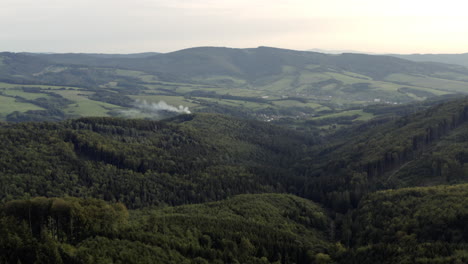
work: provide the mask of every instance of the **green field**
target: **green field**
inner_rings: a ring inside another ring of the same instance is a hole
[[[371,119],[375,116],[371,113],[369,113],[362,111],[364,110],[350,110],[348,111],[344,111],[336,113],[328,114],[317,117],[309,118],[312,120],[320,120],[328,118],[335,118],[339,117],[348,116],[358,115],[358,117],[352,120],[357,121],[366,121]]]
[[[369,80],[364,79],[364,80],[360,78],[356,78],[355,76],[346,75],[341,73],[329,72],[325,74],[330,77],[329,78],[338,80],[344,83],[344,84],[348,84],[363,83],[369,82]]]
[[[44,90],[49,90],[68,89],[81,89],[83,88],[67,86],[47,85],[39,85],[33,84],[35,85],[28,84],[30,85],[18,84],[14,84],[2,82],[0,82],[0,89],[11,89],[11,88],[15,89],[24,87],[33,88],[40,88]]]
[[[130,70],[115,69],[115,74],[122,76],[135,77],[139,77],[143,75],[145,75],[146,74],[140,71]]]
[[[245,101],[237,100],[221,99],[213,98],[197,97],[196,100],[200,100],[206,102],[210,102],[216,104],[225,105],[235,107],[239,107],[253,111],[263,109],[269,107],[271,107],[271,105],[264,103],[260,103]]]
[[[468,82],[468,76],[462,74],[450,72],[438,72],[433,75],[436,77],[438,77],[444,79],[450,79],[459,81]]]
[[[434,89],[439,90],[454,92],[461,92],[466,93],[468,90],[468,82],[459,81],[451,80],[421,76],[415,76],[403,74],[392,74],[387,77],[386,80],[394,82],[398,82],[407,83],[416,86],[430,88]]]
[[[29,110],[42,110],[44,109],[33,104],[21,102],[19,102],[14,98],[12,97],[0,96],[0,113],[3,120],[7,114],[11,113],[15,111],[21,112],[25,112]]]
[[[141,94],[130,94],[126,97],[135,100],[144,100],[150,103],[165,102],[176,107],[180,105],[189,107],[191,111],[201,111],[210,104],[218,108],[229,107],[230,111],[237,108],[251,113],[255,116],[256,112],[265,110],[276,115],[300,115],[303,119],[311,118],[312,120],[357,115],[354,121],[358,121],[372,119],[372,115],[359,110],[346,111],[346,107],[364,105],[375,103],[373,99],[378,99],[383,103],[406,102],[412,100],[421,100],[425,98],[421,93],[436,95],[441,95],[449,93],[439,88],[423,87],[419,85],[425,85],[422,78],[417,79],[417,84],[403,86],[399,83],[384,81],[375,81],[364,75],[350,72],[314,72],[306,70],[298,71],[290,67],[285,67],[281,75],[268,79],[264,79],[254,84],[247,84],[243,80],[227,76],[219,76],[200,78],[198,84],[192,84],[162,81],[157,81],[157,76],[138,71],[113,69],[114,74],[140,79],[146,83],[142,84],[148,89],[138,92]],[[72,102],[63,109],[64,113],[70,116],[108,116],[110,111],[124,108],[115,104],[102,101],[91,100],[89,97],[94,94],[95,90],[67,86],[47,85],[23,85],[0,83],[0,88],[6,96],[18,96],[28,100],[51,97],[43,92],[55,93]],[[118,81],[111,81],[99,88],[116,94],[125,93],[126,88],[119,87]],[[27,103],[22,103],[17,106],[18,111],[37,110],[43,108]],[[42,89],[37,93],[23,91],[22,87],[28,88],[33,87]],[[345,110],[341,112],[319,116],[321,111]],[[0,113],[6,116],[12,108],[4,106]],[[227,85],[205,85],[201,83],[213,83],[227,81]],[[281,99],[287,96],[303,98],[306,102],[290,99]],[[460,90],[462,82],[442,80],[454,84]],[[390,79],[398,78],[403,79],[404,75],[392,75]],[[364,84],[368,86],[363,90],[354,87]],[[328,80],[332,80],[330,84],[316,84]],[[6,98],[10,105],[15,101]],[[302,112],[313,113],[310,117]]]
[[[245,80],[237,78],[230,76],[210,76],[212,77],[197,78],[196,81],[211,83],[217,83],[221,85],[223,84],[231,86],[242,86],[247,84],[247,82]]]
[[[55,93],[59,94],[65,98],[74,101],[75,103],[70,105],[64,110],[67,114],[79,116],[108,116],[108,111],[119,108],[118,106],[99,101],[91,100],[87,97],[91,94],[90,92],[76,91],[66,90],[68,91],[55,91]]]
[[[279,100],[277,101],[272,101],[272,102],[275,106],[284,107],[306,107],[315,109],[320,111],[323,110],[329,110],[330,108],[317,103],[311,102],[303,103],[296,100]]]
[[[292,89],[291,86],[292,82],[296,79],[292,76],[290,76],[286,75],[273,82],[266,85],[258,86],[255,88],[257,89],[272,92],[282,92],[282,93],[290,91]]]
[[[307,84],[316,83],[322,81],[324,81],[330,79],[330,76],[327,75],[323,73],[318,73],[306,71],[302,71],[300,75],[298,80],[299,82],[299,84]]]
[[[21,89],[9,89],[3,92],[5,95],[12,96],[16,96],[29,100],[34,100],[40,98],[46,98],[50,97],[46,94],[42,93],[35,93],[25,92]]]

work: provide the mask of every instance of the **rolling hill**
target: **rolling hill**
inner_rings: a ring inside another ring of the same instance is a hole
[[[460,65],[466,67],[468,67],[468,53],[465,53],[461,54],[410,54],[406,55],[398,54],[391,54],[391,57],[392,56],[408,60],[419,62],[436,62],[448,64],[453,64]]]
[[[0,99],[6,107],[0,111],[2,119],[12,121],[41,120],[56,120],[88,115],[119,116],[122,110],[130,110],[135,107],[135,101],[144,99],[150,103],[157,103],[162,100],[177,107],[182,105],[196,112],[214,112],[271,121],[288,118],[304,121],[309,121],[329,115],[333,117],[343,110],[374,104],[394,105],[422,100],[433,97],[467,92],[468,70],[461,66],[429,62],[414,62],[387,56],[356,54],[335,55],[262,47],[250,49],[239,49],[208,47],[199,47],[168,53],[149,53],[124,55],[112,54],[24,54],[2,53],[0,71]],[[374,116],[357,111],[343,115],[355,116],[354,121],[368,120]],[[54,102],[47,100],[54,96]],[[15,116],[8,116],[16,111]]]
[[[450,263],[466,263],[468,259],[466,224],[468,213],[466,209],[467,184],[447,186],[408,188],[378,192],[370,195],[361,203],[355,214],[355,218],[349,224],[355,228],[349,232],[354,234],[352,241],[354,247],[341,263]]]
[[[291,195],[269,194],[238,195],[228,200],[211,203],[135,211],[128,211],[120,204],[104,202],[96,199],[60,198],[36,198],[29,200],[16,200],[0,206],[0,234],[5,235],[0,238],[0,261],[7,263],[19,261],[23,263],[36,263],[42,261],[52,263],[237,263],[309,263],[317,258],[329,259],[334,247],[327,238],[329,220],[323,208],[309,201]],[[7,227],[16,223],[20,224],[13,227]],[[16,235],[16,240],[11,238]]]
[[[25,123],[14,125],[1,125],[0,136],[2,142],[0,168],[0,183],[3,187],[0,191],[0,200],[33,196],[65,196],[94,197],[112,201],[121,201],[131,208],[161,204],[182,204],[217,200],[234,194],[285,191],[289,183],[297,180],[289,175],[289,167],[308,145],[315,144],[318,139],[266,123],[258,121],[251,121],[210,114],[181,115],[165,121],[130,120],[111,118],[87,118],[58,123]]]
[[[241,119],[223,115],[201,113],[181,115],[160,121],[97,117],[92,117],[56,122],[1,123],[0,128],[0,263],[22,262],[89,263],[117,262],[136,263],[279,263],[464,263],[467,259],[466,209],[466,135],[468,131],[468,98],[414,104],[415,109],[399,106],[397,115],[387,115],[364,123],[352,125],[331,135],[315,136],[260,121]],[[374,108],[366,111],[388,111],[388,109]]]
[[[324,202],[329,206],[339,211],[344,212],[351,208],[358,206],[360,199],[369,193],[380,189],[462,183],[467,181],[465,144],[466,146],[467,120],[468,103],[467,98],[453,100],[433,106],[428,109],[397,118],[393,117],[372,120],[366,123],[343,130],[330,136],[328,140],[323,140],[328,143],[315,146],[302,162],[297,164],[298,173],[307,176],[301,195],[316,201]]]
[[[224,75],[238,77],[252,81],[259,78],[277,75],[283,73],[283,67],[288,66],[303,70],[314,65],[332,69],[336,71],[349,71],[368,76],[375,79],[382,79],[391,74],[399,73],[414,74],[424,74],[428,75],[445,71],[451,71],[466,74],[467,70],[457,66],[432,63],[416,63],[388,56],[371,55],[347,53],[339,55],[332,55],[313,52],[307,52],[266,47],[262,47],[251,49],[240,49],[209,47],[199,47],[163,54],[157,54],[153,56],[146,56],[139,58],[106,58],[83,54],[46,54],[40,55],[41,58],[49,60],[55,63],[80,64],[79,58],[84,57],[102,58],[94,66],[110,66],[150,72],[164,72],[191,77]],[[78,61],[73,63],[73,56]]]

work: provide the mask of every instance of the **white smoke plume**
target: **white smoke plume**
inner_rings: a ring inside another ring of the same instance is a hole
[[[136,104],[136,108],[143,112],[149,112],[149,113],[153,112],[166,111],[186,114],[190,114],[189,108],[181,105],[178,107],[173,106],[168,104],[164,101],[160,101],[157,103],[149,103],[144,100],[137,100],[135,106]]]
[[[164,115],[164,112],[171,112],[181,114],[190,114],[191,112],[188,107],[180,105],[178,107],[168,104],[164,101],[160,101],[157,103],[149,103],[145,100],[136,100],[134,104],[134,108],[129,110],[124,110],[120,112],[127,117],[138,117],[145,116],[153,118],[159,118]]]

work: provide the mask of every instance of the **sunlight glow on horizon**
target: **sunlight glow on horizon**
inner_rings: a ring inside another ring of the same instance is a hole
[[[3,0],[0,6],[0,51],[133,53],[149,51],[166,52],[197,46],[223,46],[239,48],[266,46],[302,50],[315,48],[333,50],[352,50],[381,53],[468,53],[468,18],[465,14],[468,9],[468,3],[459,0],[433,1],[411,0],[373,0],[250,0],[102,0],[98,1],[84,0],[70,0],[66,1],[52,0]]]

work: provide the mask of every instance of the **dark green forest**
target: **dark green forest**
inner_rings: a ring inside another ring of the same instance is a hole
[[[186,114],[159,121],[105,117],[92,117],[53,122],[0,123],[0,263],[378,263],[468,263],[467,187],[468,159],[468,99],[462,98],[394,108],[369,107],[366,111],[385,112],[381,117],[367,122],[355,123],[336,132],[323,135],[258,121],[208,113]]]
[[[77,198],[47,198],[41,197],[25,200],[17,200],[5,203],[1,208],[0,236],[0,246],[2,250],[2,262],[9,263],[20,261],[24,263],[266,263],[274,262],[283,263],[309,263],[318,258],[330,259],[331,250],[338,250],[327,241],[327,229],[329,220],[323,208],[309,201],[291,195],[269,194],[235,196],[225,201],[195,205],[136,210],[129,212],[122,203],[107,203],[101,200]]]

